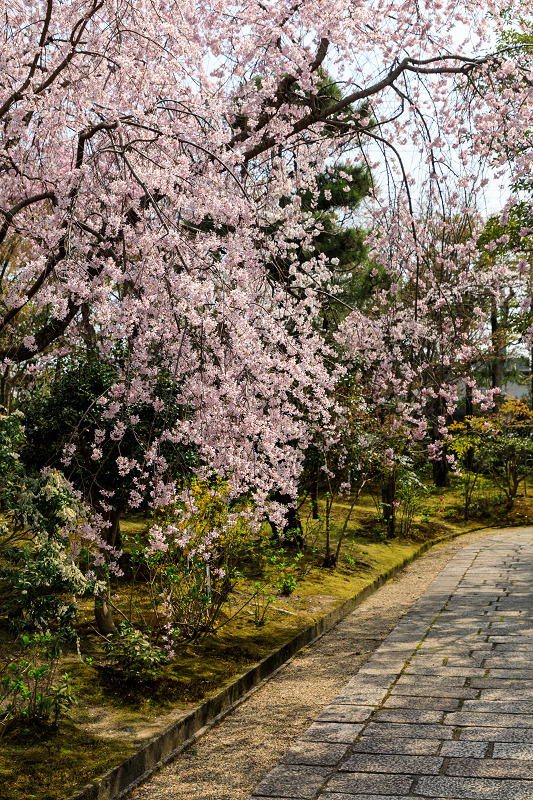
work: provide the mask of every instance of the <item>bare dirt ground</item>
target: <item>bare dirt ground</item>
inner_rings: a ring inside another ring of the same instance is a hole
[[[294,739],[298,738],[369,657],[459,549],[494,533],[493,529],[462,536],[452,541],[435,547],[410,565],[396,578],[388,582],[318,641],[301,652],[276,675],[257,690],[231,714],[147,782],[127,795],[127,800],[245,800],[257,784],[282,757]]]

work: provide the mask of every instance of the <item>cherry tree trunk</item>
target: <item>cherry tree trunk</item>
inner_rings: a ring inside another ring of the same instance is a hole
[[[491,376],[492,388],[502,389],[504,377],[504,368],[506,353],[504,338],[505,331],[499,319],[497,306],[495,298],[492,298],[491,307],[491,335],[493,351],[493,357],[491,367]]]
[[[112,634],[116,629],[116,627],[113,619],[112,610],[108,602],[108,598],[106,590],[95,595],[95,607],[94,611],[95,615],[95,620],[99,632],[104,635]]]
[[[396,492],[396,478],[393,472],[384,477],[384,482],[382,486],[382,502],[383,516],[386,523],[387,538],[394,538],[396,534],[396,530],[395,526],[396,516],[395,500]]]
[[[317,467],[316,473],[313,477],[313,481],[311,491],[312,518],[314,520],[319,520],[319,515],[318,496],[319,486],[320,472]]]
[[[289,495],[283,494],[277,489],[272,496],[272,500],[277,503],[286,507],[286,516],[283,528],[279,529],[273,521],[269,520],[273,535],[277,539],[282,543],[298,547],[303,546],[303,534],[302,527],[297,508],[293,504],[293,498]]]

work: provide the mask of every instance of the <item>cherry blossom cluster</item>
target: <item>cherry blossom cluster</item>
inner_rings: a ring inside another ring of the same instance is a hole
[[[182,412],[151,441],[142,463],[120,455],[120,476],[132,475],[132,506],[149,493],[155,507],[173,502],[179,489],[169,475],[162,445],[196,449],[198,477],[221,476],[231,498],[254,491],[259,509],[272,489],[293,495],[311,430],[331,423],[335,381],[346,365],[332,366],[339,352],[324,341],[318,321],[324,299],[335,293],[334,266],[313,248],[321,226],[312,210],[318,196],[317,175],[335,160],[363,161],[366,143],[384,147],[390,153],[392,200],[376,190],[370,202],[372,258],[391,278],[364,310],[353,310],[339,331],[336,344],[370,376],[370,395],[374,403],[394,401],[420,441],[426,434],[428,405],[442,397],[447,414],[458,404],[458,379],[472,381],[471,366],[487,347],[486,298],[497,297],[519,274],[512,259],[481,259],[475,237],[452,238],[456,218],[469,215],[485,179],[479,163],[513,164],[515,185],[529,178],[532,93],[529,63],[514,53],[491,53],[499,32],[510,23],[524,27],[529,3],[457,0],[327,0],[225,2],[184,0],[9,0],[4,5],[0,34],[0,246],[21,239],[24,253],[11,280],[3,281],[0,356],[4,364],[25,362],[54,347],[92,342],[103,358],[111,358],[118,341],[124,354],[116,383],[102,400],[108,429],[98,428],[90,458],[99,462],[106,439],[120,443],[127,426],[136,426],[135,404],[148,403],[165,419],[165,401],[158,392],[157,375],[165,374],[173,387],[172,403]],[[435,235],[401,188],[423,178],[408,174],[396,156],[405,142],[419,149],[425,184],[416,191],[441,204],[441,246],[434,252]],[[341,99],[325,104],[318,101],[325,73],[336,82]],[[17,323],[29,309],[37,321],[32,332],[18,335]],[[153,528],[151,551],[165,548],[164,534]],[[490,404],[490,393],[476,398]]]

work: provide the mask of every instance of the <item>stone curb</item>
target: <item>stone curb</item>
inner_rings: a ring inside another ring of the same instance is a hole
[[[354,596],[302,631],[292,639],[250,668],[229,685],[202,703],[195,709],[171,725],[155,738],[141,747],[138,751],[72,796],[67,800],[114,800],[148,779],[151,774],[170,761],[211,727],[215,725],[240,704],[265,681],[269,679],[302,649],[313,643],[339,622],[385,583],[397,574],[410,563],[436,545],[472,533],[488,529],[481,527],[468,531],[449,535],[424,543],[413,553],[398,564],[380,575]]]

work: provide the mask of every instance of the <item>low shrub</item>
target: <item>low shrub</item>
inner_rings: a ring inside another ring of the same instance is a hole
[[[166,655],[151,643],[147,636],[141,631],[131,626],[128,622],[124,621],[117,628],[114,634],[110,635],[104,645],[104,650],[110,667],[120,672],[126,680],[149,681],[155,680],[158,676],[162,667],[167,661]]]
[[[63,673],[56,682],[58,664],[61,653],[62,638],[48,633],[20,637],[20,646],[24,656],[4,664],[0,681],[0,738],[16,723],[35,725],[51,724],[56,728],[60,715],[77,703],[71,687],[70,677],[68,673]]]

